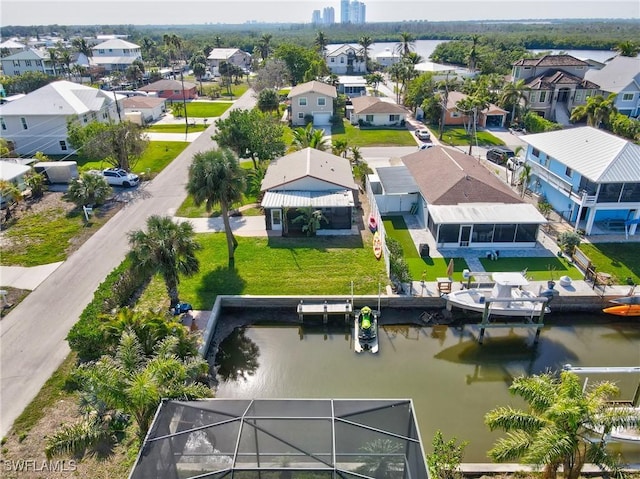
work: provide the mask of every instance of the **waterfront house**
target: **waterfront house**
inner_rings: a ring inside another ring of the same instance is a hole
[[[522,136],[522,140],[528,144],[525,161],[531,168],[530,189],[551,204],[555,210],[578,229],[584,230],[587,235],[598,234],[625,233],[625,225],[629,234],[637,234],[637,225],[632,221],[640,219],[640,145],[593,127],[581,127]]]
[[[263,196],[261,205],[265,212],[267,231],[282,231],[284,221],[289,231],[301,231],[302,223],[293,224],[291,220],[300,215],[299,209],[309,207],[321,211],[327,221],[320,224],[322,230],[351,229],[353,211],[358,188],[354,181],[349,159],[311,148],[306,148],[271,161],[261,185]]]
[[[339,75],[367,74],[367,69],[364,54],[364,49],[360,46],[348,44],[343,44],[326,54],[326,62],[327,66],[332,73]]]
[[[584,78],[598,85],[599,89],[598,93],[602,94],[605,98],[612,93],[617,95],[614,104],[619,113],[635,118],[640,117],[640,57],[634,57],[616,56],[599,70],[588,70]]]
[[[292,126],[303,126],[307,123],[306,118],[313,118],[313,125],[329,125],[334,112],[334,101],[337,97],[336,87],[317,81],[311,81],[306,83],[300,84],[292,88],[288,95],[290,102],[290,117]]]
[[[2,137],[12,143],[15,150],[21,156],[32,155],[39,151],[49,155],[69,155],[75,152],[68,142],[67,135],[67,122],[71,120],[79,121],[83,126],[93,121],[106,123],[119,121],[118,108],[121,112],[123,96],[67,81],[56,81],[42,87],[17,100],[0,105],[0,125]]]
[[[119,38],[110,39],[92,47],[92,51],[93,55],[90,61],[91,66],[103,69],[108,73],[115,71],[125,72],[130,65],[137,60],[142,61],[141,48],[135,44]]]

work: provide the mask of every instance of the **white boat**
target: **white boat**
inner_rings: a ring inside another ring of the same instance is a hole
[[[530,283],[523,274],[518,272],[494,272],[491,277],[494,283],[493,287],[464,289],[449,293],[445,296],[447,303],[446,307],[449,311],[453,307],[483,313],[488,302],[490,316],[529,317],[540,316],[543,307],[546,313],[551,312],[546,305],[547,298],[538,296],[533,293],[522,288]]]
[[[610,300],[611,303],[622,305],[640,305],[640,295],[633,295],[629,296],[625,296],[613,299]]]
[[[378,353],[378,317],[379,313],[377,311],[373,311],[367,305],[355,313],[354,328],[354,346],[355,352],[359,353],[363,351],[369,351],[372,353]]]

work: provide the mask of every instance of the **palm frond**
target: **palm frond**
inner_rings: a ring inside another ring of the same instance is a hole
[[[87,449],[91,448],[102,441],[115,439],[111,431],[93,417],[78,423],[71,425],[65,425],[52,436],[47,439],[45,449],[45,454],[48,459],[62,455],[67,455],[82,456]]]
[[[491,430],[502,429],[508,432],[514,430],[521,430],[529,432],[533,432],[545,426],[546,422],[538,417],[526,412],[514,409],[510,406],[496,408],[485,415],[485,423],[489,426]]]
[[[520,431],[516,431],[514,432],[509,432],[506,437],[499,439],[494,445],[492,449],[487,452],[488,456],[495,462],[503,462],[522,459],[531,445],[532,439],[530,435]]]

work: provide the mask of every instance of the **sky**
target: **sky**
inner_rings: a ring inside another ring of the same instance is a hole
[[[0,25],[93,25],[124,24],[147,25],[266,22],[297,23],[310,23],[312,11],[334,6],[336,20],[340,18],[340,1],[293,0],[126,0],[2,0],[0,7]],[[464,20],[554,19],[561,18],[613,18],[640,19],[640,2],[636,0],[475,0],[365,0],[368,22],[423,20],[437,21]]]

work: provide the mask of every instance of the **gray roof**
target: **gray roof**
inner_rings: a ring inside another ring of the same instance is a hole
[[[237,52],[241,52],[245,54],[250,56],[250,54],[241,50],[237,48],[214,48],[210,53],[206,59],[213,60],[227,60]]]
[[[262,208],[279,208],[283,207],[296,208],[310,207],[315,208],[345,207],[354,206],[354,200],[353,191],[349,190],[331,191],[310,191],[288,190],[286,191],[269,191],[265,193],[261,203]]]
[[[333,98],[337,97],[336,87],[317,81],[311,81],[306,83],[300,84],[293,87],[288,95],[288,98],[292,98],[299,95],[308,93],[312,92],[322,94]]]
[[[159,105],[166,103],[166,99],[164,98],[154,97],[135,96],[131,97],[125,98],[122,102],[124,108],[153,108]]]
[[[520,136],[520,138],[533,147],[543,152],[594,182],[640,182],[640,146],[634,143],[599,129],[591,127],[579,127],[544,133]]]
[[[392,167],[381,167],[376,169],[376,172],[384,189],[384,193],[390,195],[398,194],[415,193],[420,191],[420,190],[407,166],[394,166]]]
[[[89,59],[90,64],[95,65],[109,65],[113,64],[120,65],[129,65],[140,59],[138,57],[130,56],[94,56]]]
[[[120,39],[111,39],[103,42],[92,47],[92,50],[107,49],[139,49],[140,47],[139,45]]]
[[[261,190],[264,191],[277,189],[297,180],[305,178],[313,178],[327,183],[327,191],[332,190],[347,189],[356,190],[357,186],[354,181],[349,160],[326,152],[311,148],[306,148],[275,160],[270,164],[263,180]]]
[[[14,60],[49,60],[49,56],[46,52],[32,48],[31,48],[2,58],[3,61]]]
[[[89,112],[97,112],[114,102],[114,96],[111,92],[107,92],[94,88],[67,81],[56,81],[38,89],[17,100],[0,106],[0,115],[64,115],[83,114]]]
[[[29,166],[23,165],[8,161],[0,161],[0,180],[9,181],[13,180],[18,177],[25,174],[26,172],[30,171],[31,167]]]
[[[599,85],[601,90],[611,93],[618,93],[630,87],[636,91],[640,89],[640,57],[633,57],[617,56],[610,61],[601,70],[590,70],[586,72],[585,79]]]
[[[331,52],[327,53],[327,57],[337,56],[341,54],[347,54],[348,50],[353,50],[356,55],[363,55],[364,51],[363,47],[359,45],[349,44],[343,44],[331,51]]]
[[[526,203],[518,204],[497,204],[467,203],[458,205],[429,205],[429,213],[436,224],[492,224],[496,223],[505,224],[543,224],[548,222],[541,214],[534,205]]]
[[[163,79],[164,80],[159,80],[143,87],[138,89],[142,91],[152,92],[156,91],[173,90],[182,91],[182,82],[177,80]],[[184,81],[184,90],[190,90],[195,88],[198,86],[194,83]]]
[[[516,66],[552,67],[573,66],[588,66],[588,63],[584,61],[567,54],[560,54],[558,55],[545,55],[540,58],[526,59],[520,59],[513,64]]]

